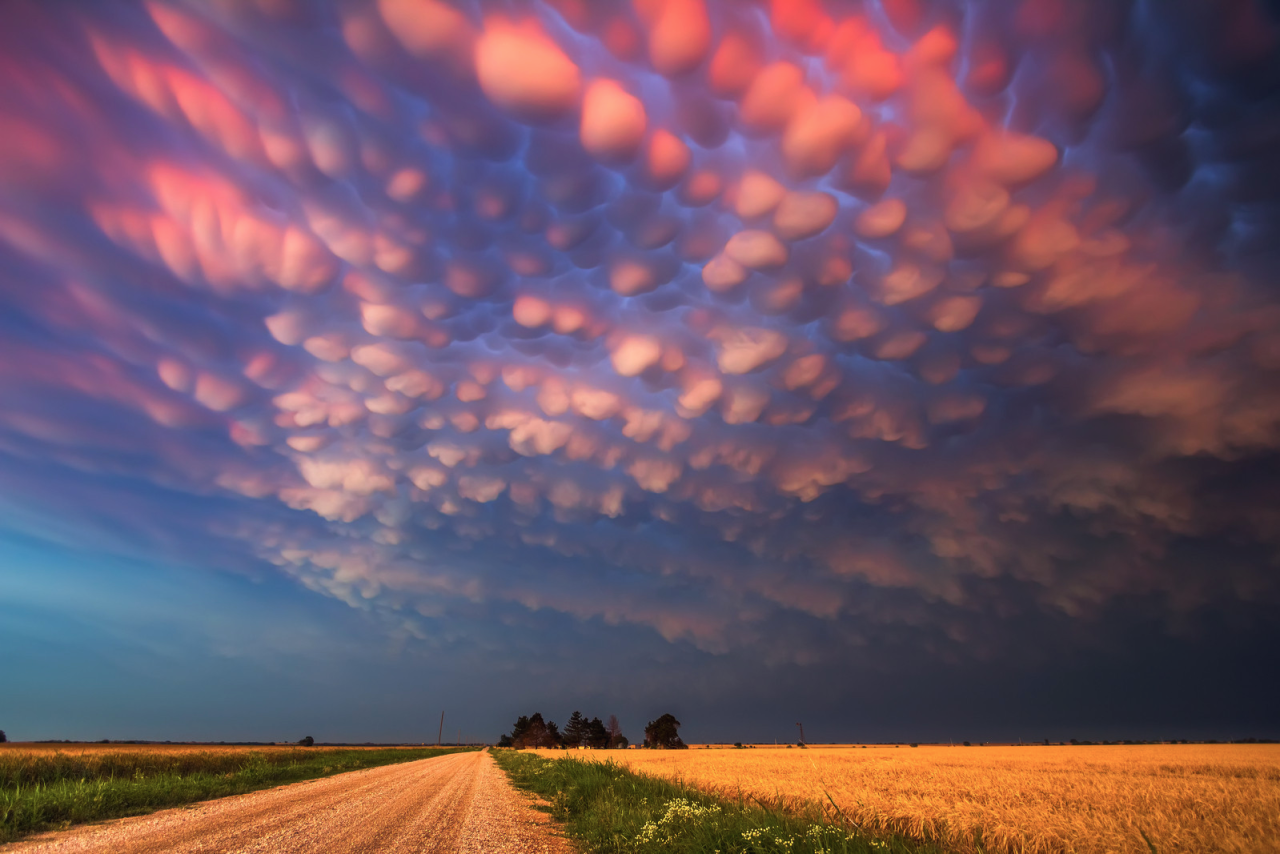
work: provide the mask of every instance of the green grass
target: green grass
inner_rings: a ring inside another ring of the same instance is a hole
[[[77,824],[146,813],[151,811],[355,770],[438,756],[471,748],[348,749],[299,748],[259,751],[130,752],[73,754],[0,753],[0,842],[7,842],[35,832]]]
[[[635,773],[611,761],[602,762],[572,758],[551,759],[511,750],[494,750],[493,756],[515,785],[549,800],[551,814],[564,823],[566,831],[589,851],[604,854],[646,854],[664,852],[679,854],[904,854],[944,854],[943,848],[898,837],[881,838],[863,833],[843,819],[833,802],[830,807],[781,802],[770,803],[753,798],[734,800],[717,797],[681,783]]]

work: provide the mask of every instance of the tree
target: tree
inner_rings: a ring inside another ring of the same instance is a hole
[[[585,740],[588,746],[595,749],[607,748],[609,740],[609,734],[605,726],[597,716],[586,725]]]
[[[512,728],[510,738],[514,747],[521,750],[525,745],[525,740],[531,723],[529,717],[522,715],[516,721]]]
[[[502,734],[498,740],[497,747],[502,748],[512,748],[514,743],[511,735],[507,734]]]
[[[672,715],[668,713],[647,724],[645,728],[645,746],[650,748],[667,749],[683,749],[687,747],[678,735],[678,729],[682,724]]]
[[[615,715],[610,715],[606,727],[609,736],[608,743],[608,748],[615,749],[621,746],[625,748],[627,740],[623,735],[620,724]]]
[[[299,745],[307,747],[313,746],[315,742],[312,736],[306,736],[298,742]]]
[[[0,729],[0,743],[4,743],[7,742],[7,737],[4,731]]]
[[[515,723],[509,736],[505,735],[499,740],[499,746],[507,746],[504,741],[509,741],[509,746],[519,749],[543,747],[561,747],[565,742],[555,722],[546,722],[540,712],[531,716],[520,716]]]
[[[577,747],[583,743],[586,733],[587,724],[585,719],[579,711],[575,710],[572,714],[564,728],[563,736],[566,746],[573,747]]]
[[[547,737],[547,727],[541,713],[536,713],[528,718],[528,725],[522,739],[517,739],[517,746],[538,748]]]

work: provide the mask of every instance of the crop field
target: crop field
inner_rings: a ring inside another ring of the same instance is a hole
[[[1201,853],[1262,854],[1280,851],[1280,745],[1152,745],[1148,746],[852,747],[796,749],[693,749],[685,751],[592,751],[596,758],[614,760],[635,771],[681,781],[729,798],[747,798],[782,806],[822,805],[869,832],[898,833],[939,843],[958,852],[1004,852],[1008,854]],[[548,756],[564,755],[557,751],[538,751]]]

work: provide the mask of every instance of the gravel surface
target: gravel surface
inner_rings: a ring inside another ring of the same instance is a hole
[[[529,800],[514,790],[486,751],[451,755],[353,772],[107,823],[45,834],[0,848],[2,854],[68,854],[72,852],[111,852],[115,854],[150,854],[154,852],[282,852],[424,854],[463,852],[467,854],[569,854],[575,849],[551,828],[547,816],[533,808]]]

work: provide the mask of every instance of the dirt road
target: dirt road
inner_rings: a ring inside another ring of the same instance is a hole
[[[547,826],[547,818],[513,790],[487,752],[457,754],[363,770],[108,823],[48,834],[0,848],[2,854],[65,854],[69,852],[111,852],[115,854],[151,854],[155,852],[247,852],[341,854],[359,852],[398,854],[527,854],[568,854],[573,848]]]

